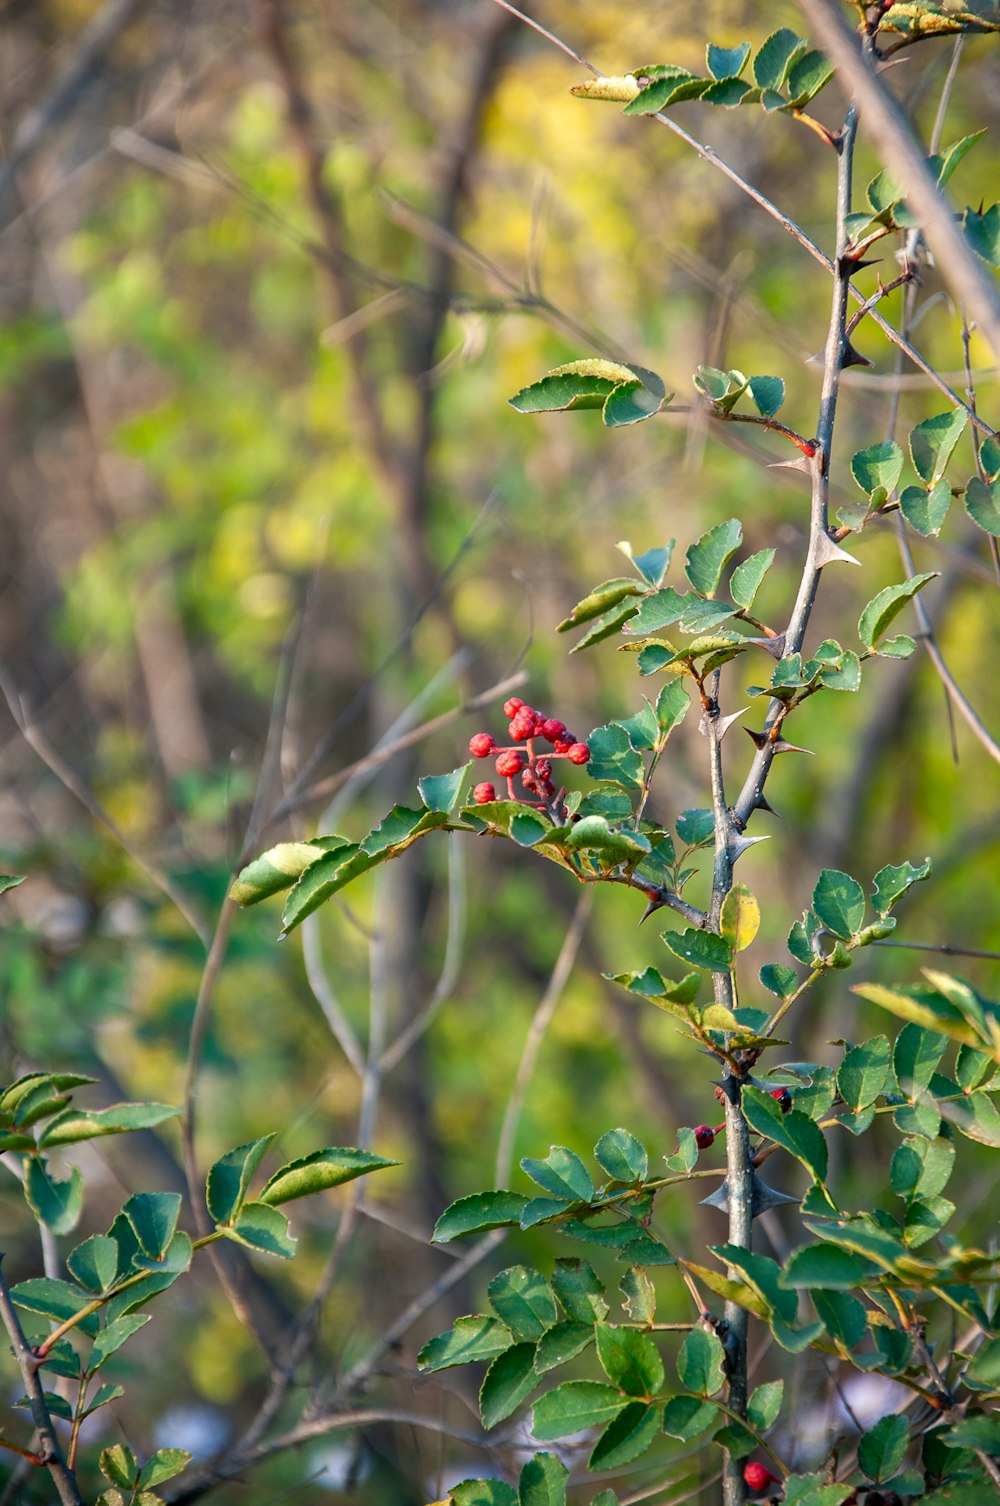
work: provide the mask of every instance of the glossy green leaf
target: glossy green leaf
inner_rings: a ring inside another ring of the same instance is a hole
[[[878,487],[883,487],[890,494],[899,480],[904,461],[903,451],[896,442],[891,440],[877,443],[854,454],[851,461],[852,474],[863,492],[870,494]]]
[[[447,774],[425,776],[418,780],[418,791],[425,806],[431,811],[451,813],[458,806],[461,794],[466,781],[471,764],[467,763]]]
[[[875,875],[872,902],[879,915],[886,915],[904,894],[917,882],[927,879],[931,872],[931,860],[927,857],[921,864],[915,865],[908,862],[898,866],[886,865]]]
[[[868,1478],[878,1483],[887,1480],[897,1472],[903,1460],[910,1441],[910,1420],[906,1415],[892,1414],[883,1417],[870,1429],[863,1434],[858,1442],[858,1463]]]
[[[520,1165],[527,1175],[546,1191],[556,1197],[574,1201],[588,1201],[593,1197],[594,1187],[590,1174],[579,1156],[565,1147],[553,1146],[545,1160],[522,1158]]]
[[[747,1420],[758,1433],[764,1433],[773,1426],[780,1412],[784,1393],[784,1383],[781,1379],[757,1386],[748,1400],[747,1409]]]
[[[587,739],[591,752],[588,773],[592,779],[614,783],[629,789],[641,789],[645,772],[645,766],[641,755],[633,749],[627,733],[623,727],[613,722],[595,729]]]
[[[928,489],[920,486],[907,486],[899,496],[900,509],[907,522],[921,535],[930,537],[937,536],[946,519],[952,497],[951,486],[943,477]]]
[[[243,868],[230,890],[229,897],[242,907],[248,907],[294,884],[304,871],[324,855],[323,847],[308,842],[281,843],[264,853]],[[343,839],[344,847],[353,845]]]
[[[710,1247],[713,1254],[728,1265],[733,1267],[758,1300],[749,1309],[774,1321],[775,1316],[789,1325],[795,1321],[798,1303],[793,1291],[779,1284],[781,1267],[771,1258],[728,1243]]]
[[[401,1164],[370,1152],[348,1147],[328,1147],[286,1164],[270,1178],[259,1195],[259,1201],[273,1206],[338,1186],[375,1171]]]
[[[947,1047],[947,1040],[938,1034],[911,1023],[905,1025],[899,1034],[893,1048],[893,1067],[900,1091],[913,1099],[926,1089]]]
[[[782,1270],[780,1278],[782,1286],[810,1290],[814,1288],[848,1291],[861,1286],[878,1274],[878,1267],[862,1255],[835,1245],[819,1241],[801,1247],[792,1253]]]
[[[129,1491],[138,1484],[139,1464],[130,1448],[121,1444],[115,1444],[102,1450],[99,1459],[100,1470],[113,1485]]]
[[[626,630],[627,634],[640,635],[654,633],[679,621],[690,604],[690,598],[671,587],[664,587],[643,598],[636,613],[631,619]]]
[[[587,850],[597,852],[605,864],[636,863],[650,852],[649,840],[644,834],[611,826],[603,816],[584,816],[571,827],[566,839],[566,845],[575,850]]]
[[[217,1160],[209,1170],[206,1187],[206,1201],[209,1213],[217,1224],[228,1223],[245,1200],[253,1174],[274,1137],[273,1133],[235,1148]]]
[[[680,1381],[687,1391],[705,1397],[715,1395],[723,1386],[725,1375],[725,1357],[721,1342],[715,1333],[700,1326],[689,1331],[682,1344],[677,1359],[677,1370]]]
[[[709,43],[706,52],[707,69],[714,79],[718,80],[737,77],[742,73],[751,49],[750,42],[743,42],[732,48],[726,48]]]
[[[775,1141],[802,1162],[819,1182],[825,1181],[827,1169],[827,1147],[822,1132],[811,1118],[794,1108],[785,1113],[770,1095],[748,1085],[742,1092],[743,1109],[748,1122],[755,1131]]]
[[[775,376],[758,375],[750,377],[748,385],[751,396],[760,414],[768,418],[773,416],[783,405],[785,394],[785,385],[783,379]]]
[[[87,1368],[90,1373],[94,1373],[134,1334],[150,1321],[151,1314],[129,1314],[117,1318],[114,1322],[108,1323],[103,1327],[95,1339],[91,1353],[87,1361]]]
[[[938,572],[927,572],[914,576],[899,585],[886,587],[867,604],[859,620],[858,629],[860,640],[870,650],[875,650],[884,633],[910,600],[931,580],[937,577]]]
[[[225,1232],[227,1237],[255,1251],[288,1259],[294,1255],[297,1241],[289,1233],[287,1217],[278,1209],[260,1200],[244,1202],[231,1224],[226,1225]]]
[[[668,948],[679,958],[690,965],[713,972],[727,972],[732,965],[733,953],[731,943],[718,933],[692,928],[688,928],[681,932],[669,931],[663,932],[663,939]]]
[[[83,1241],[66,1257],[66,1266],[71,1276],[90,1292],[102,1294],[114,1284],[118,1269],[118,1247],[115,1241],[107,1235],[94,1235]]]
[[[523,1194],[506,1190],[494,1190],[467,1196],[452,1203],[437,1220],[432,1236],[434,1242],[444,1243],[466,1234],[484,1232],[494,1228],[517,1224],[528,1200]]]
[[[498,1355],[489,1366],[480,1389],[480,1409],[483,1426],[489,1430],[517,1410],[539,1383],[539,1377],[534,1367],[535,1342],[528,1341],[515,1344]]]
[[[630,599],[643,595],[643,584],[632,577],[611,579],[602,583],[575,605],[570,615],[558,624],[557,631],[565,632],[608,613],[612,609],[625,603],[630,605]]]
[[[604,1382],[583,1380],[566,1382],[543,1395],[534,1403],[532,1431],[536,1441],[546,1442],[569,1436],[595,1426],[605,1426],[626,1404],[626,1400],[616,1387]]]
[[[638,96],[625,106],[622,114],[633,115],[657,113],[675,103],[699,97],[710,86],[710,80],[698,78],[684,69],[676,68],[669,75],[651,81]]]
[[[683,1442],[689,1442],[707,1430],[718,1418],[718,1409],[714,1404],[707,1402],[700,1396],[677,1395],[667,1401],[664,1408],[662,1425],[664,1433]]]
[[[568,1469],[558,1456],[547,1452],[537,1454],[524,1465],[520,1473],[518,1492],[519,1506],[565,1506],[568,1475]]]
[[[487,1288],[488,1298],[498,1317],[506,1324],[517,1339],[536,1340],[559,1319],[555,1295],[549,1282],[535,1269],[520,1264],[504,1270],[492,1279]]]
[[[596,1331],[597,1355],[603,1369],[609,1380],[630,1396],[639,1397],[652,1397],[662,1388],[664,1381],[663,1363],[657,1347],[649,1336],[636,1329],[614,1326],[605,1322],[598,1325]]]
[[[540,380],[522,389],[509,400],[511,406],[521,413],[536,413],[600,407],[606,424],[613,427],[638,422],[655,414],[668,399],[662,382],[656,374],[641,367],[622,364],[599,358],[591,358],[565,364],[555,369]]]
[[[967,484],[964,499],[964,505],[969,516],[980,529],[994,537],[1000,537],[1000,479],[987,484],[974,477]]]
[[[478,1314],[458,1318],[447,1331],[429,1340],[417,1354],[417,1364],[423,1370],[433,1372],[469,1362],[491,1360],[511,1346],[514,1339],[507,1326],[494,1317]]]
[[[688,549],[686,557],[685,573],[692,587],[704,597],[715,598],[725,564],[742,544],[742,527],[738,519],[729,519],[710,530]]]
[[[540,1376],[567,1363],[594,1342],[594,1329],[593,1322],[580,1322],[571,1318],[556,1322],[537,1342],[534,1364],[536,1371]]]
[[[682,722],[690,709],[691,703],[686,691],[679,680],[665,684],[658,694],[654,713],[661,740],[665,740],[669,733]]]
[[[450,1506],[518,1506],[517,1492],[508,1483],[495,1479],[464,1480],[451,1488],[448,1499]]]
[[[754,80],[763,89],[780,90],[790,65],[806,50],[806,42],[788,28],[781,28],[770,35],[755,54],[753,65]]]
[[[766,574],[774,560],[776,553],[774,547],[754,553],[734,569],[729,584],[730,593],[733,601],[744,610],[750,609]]]
[[[161,1448],[154,1453],[140,1471],[138,1482],[140,1489],[150,1489],[180,1474],[191,1460],[192,1456],[187,1450],[176,1448]]]
[[[934,483],[942,476],[957,442],[964,430],[968,421],[968,412],[962,408],[952,408],[922,421],[910,431],[909,446],[914,468],[925,483]]]
[[[855,1111],[864,1109],[874,1102],[890,1080],[890,1063],[891,1049],[888,1039],[883,1036],[877,1036],[872,1039],[847,1051],[837,1074],[838,1088],[847,1105]]]
[[[791,105],[801,108],[817,95],[833,76],[834,70],[824,55],[819,51],[811,49],[798,57],[789,69],[786,78],[785,85]]]
[[[550,823],[534,812],[520,811],[512,817],[509,830],[511,838],[517,845],[527,848],[535,846],[549,835],[553,829]]]
[[[588,1470],[599,1471],[618,1469],[638,1458],[649,1449],[661,1433],[661,1409],[642,1401],[628,1403],[607,1425],[595,1444],[588,1460]]]
[[[703,102],[728,108],[736,108],[751,90],[751,86],[742,80],[727,78],[711,82],[700,96]]]
[[[614,1180],[628,1183],[641,1181],[646,1177],[648,1169],[648,1158],[646,1150],[638,1139],[627,1130],[618,1128],[607,1131],[595,1145],[595,1157],[602,1168]]]
[[[70,1234],[78,1224],[83,1208],[83,1178],[77,1167],[69,1167],[66,1179],[56,1179],[43,1157],[33,1156],[27,1159],[25,1167],[24,1196],[36,1217],[56,1235]]]
[[[868,1314],[863,1303],[845,1291],[820,1288],[812,1293],[812,1300],[818,1315],[832,1338],[850,1350],[861,1342],[868,1330]]]
[[[12,1287],[11,1294],[15,1305],[27,1311],[60,1323],[73,1316],[88,1305],[93,1299],[92,1293],[71,1283],[56,1278],[38,1277],[25,1280]],[[94,1316],[83,1320],[78,1325],[83,1333],[92,1336],[96,1334],[99,1320]]]
[[[788,998],[793,994],[798,986],[798,976],[792,968],[781,964],[766,964],[760,969],[759,980],[762,986],[781,1000]]]
[[[832,934],[846,940],[859,931],[864,921],[865,909],[865,896],[861,885],[850,875],[837,870],[823,869],[812,894],[812,908],[815,915]]]
[[[633,600],[628,600],[593,619],[587,630],[570,650],[571,654],[579,653],[619,633],[629,621],[637,615],[638,609]]]

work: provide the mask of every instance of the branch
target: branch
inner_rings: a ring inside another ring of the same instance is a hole
[[[11,1342],[28,1399],[32,1418],[39,1440],[38,1461],[47,1467],[63,1506],[82,1506],[82,1501],[73,1472],[68,1468],[59,1445],[38,1373],[38,1365],[24,1334],[5,1278],[0,1268],[0,1318]],[[0,1265],[4,1257],[0,1253]]]
[[[797,0],[819,42],[836,67],[841,87],[859,104],[879,155],[899,182],[936,257],[939,270],[959,301],[966,301],[980,331],[1000,362],[1000,301],[994,281],[965,238],[946,199],[939,190],[905,114],[875,70],[871,58],[865,54],[836,0]]]

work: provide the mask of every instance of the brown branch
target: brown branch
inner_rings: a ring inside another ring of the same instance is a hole
[[[67,1465],[57,1439],[39,1375],[39,1367],[23,1332],[5,1277],[0,1269],[0,1318],[9,1338],[21,1375],[39,1442],[38,1461],[47,1467],[62,1506],[83,1506],[74,1474]],[[0,1267],[4,1257],[0,1253]]]

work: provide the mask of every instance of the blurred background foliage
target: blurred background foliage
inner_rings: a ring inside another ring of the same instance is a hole
[[[0,381],[4,459],[0,524],[0,636],[7,698],[30,716],[33,748],[3,711],[1,865],[30,879],[4,900],[2,1053],[8,1078],[39,1065],[94,1074],[93,1102],[128,1096],[180,1102],[204,943],[51,765],[61,759],[138,852],[170,878],[211,931],[251,815],[272,812],[319,744],[318,780],[361,760],[386,732],[420,722],[524,668],[524,696],[578,732],[635,709],[645,685],[610,644],[573,659],[553,628],[594,581],[620,573],[615,541],[686,546],[714,522],[739,513],[748,549],[779,548],[759,609],[780,624],[796,584],[808,519],[804,477],[766,466],[788,457],[775,438],[682,412],[613,434],[593,414],[521,419],[505,399],[554,364],[600,351],[652,366],[687,405],[699,361],[784,376],[787,423],[813,432],[828,298],[825,276],[777,226],[663,129],[569,97],[574,65],[487,0],[167,1],[9,0],[2,17],[3,128]],[[493,844],[483,850],[420,849],[315,922],[311,987],[298,938],[278,947],[275,906],[238,916],[215,990],[197,1089],[199,1161],[277,1127],[276,1163],[322,1144],[357,1144],[362,1087],[329,1030],[317,993],[327,986],[359,1036],[392,1040],[438,991],[447,995],[431,1026],[384,1076],[372,1143],[404,1164],[363,1187],[306,1385],[342,1375],[451,1261],[425,1241],[447,1201],[493,1182],[497,1140],[525,1041],[577,903],[566,875]],[[826,863],[868,879],[883,862],[933,857],[936,876],[906,901],[902,937],[988,949],[998,933],[996,768],[948,707],[929,662],[873,665],[858,696],[820,696],[796,717],[797,736],[816,756],[781,761],[742,878],[762,901],[765,925],[748,961],[744,1003]],[[639,931],[633,895],[600,893],[539,1053],[516,1134],[517,1157],[559,1141],[585,1152],[603,1130],[624,1120],[659,1154],[673,1148],[675,1127],[713,1118],[706,1076],[663,1016],[611,991],[599,976],[661,959],[660,918]],[[238,1432],[267,1388],[268,1363],[228,1308],[207,1266],[134,1344],[116,1422],[139,1451],[174,1442],[204,1455]],[[298,1497],[409,1504],[484,1462],[479,1451],[387,1422],[279,1457],[219,1495],[249,1504]],[[699,70],[707,41],[763,40],[758,5],[545,1],[536,14],[608,72],[668,59]],[[791,119],[690,105],[676,115],[831,249],[833,154]],[[994,571],[984,537],[954,515],[942,540],[916,540],[916,568],[943,571],[931,608],[944,653],[989,726],[998,729]],[[473,1270],[384,1355],[352,1402],[414,1406],[469,1430],[470,1379],[458,1371],[412,1388],[418,1344],[474,1305],[489,1270],[544,1248],[528,1236]],[[397,799],[413,802],[417,774],[458,765],[473,730],[502,731],[499,704],[452,725],[344,788],[331,815],[314,799],[265,836],[334,829],[356,838]],[[129,1188],[183,1186],[175,1127],[88,1155],[87,1232],[102,1228]],[[991,128],[952,183],[958,202],[978,203],[996,170],[999,103],[985,39],[967,42],[943,140]],[[856,342],[875,365],[845,378],[833,492],[855,501],[849,454],[884,435],[894,356],[877,331],[864,325]],[[295,1212],[303,1253],[287,1270],[258,1272],[262,1303],[278,1326],[306,1303],[347,1206],[342,1193]],[[862,1031],[847,980],[914,976],[920,955],[871,947],[853,974],[820,983],[794,1052],[824,1060],[828,1039]],[[851,642],[861,604],[902,572],[890,530],[855,541],[865,569],[826,575],[812,635]],[[707,802],[705,750],[692,715],[657,775],[653,804],[664,819]],[[929,272],[916,343],[957,384],[964,380],[957,313]],[[933,42],[894,71],[900,93],[929,130],[951,51]],[[38,1270],[33,1225],[9,1176],[0,1194],[10,1280]],[[721,1238],[716,1214],[675,1202],[678,1243]],[[944,406],[920,376],[905,374],[902,428]],[[843,1166],[849,1197],[878,1199],[865,1166]],[[960,969],[989,994],[993,964],[964,958]],[[737,778],[753,750],[735,731],[725,746]],[[967,1147],[969,1209],[987,1191]],[[766,27],[798,24],[795,5],[775,4]],[[832,85],[816,112],[835,125],[842,101]],[[806,1399],[831,1384],[800,1362]],[[980,401],[993,401],[995,372],[979,371]],[[116,22],[88,56],[88,28]],[[664,1317],[685,1304],[667,1280]],[[879,165],[862,149],[859,184]]]

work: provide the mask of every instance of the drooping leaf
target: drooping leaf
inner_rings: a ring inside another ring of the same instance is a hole
[[[289,1234],[288,1218],[278,1209],[261,1200],[244,1202],[232,1222],[225,1227],[226,1237],[255,1251],[288,1259],[294,1255],[297,1240]]]
[[[428,1341],[416,1356],[419,1368],[432,1372],[474,1361],[490,1360],[511,1346],[513,1339],[509,1329],[499,1320],[491,1316],[479,1314],[457,1318],[450,1329]]]
[[[729,519],[708,531],[687,550],[685,573],[693,588],[703,596],[714,599],[726,563],[736,551],[742,542],[742,527],[738,519]]]
[[[633,577],[612,579],[602,583],[575,605],[569,616],[558,624],[557,631],[565,632],[603,615],[611,609],[632,598],[643,594],[643,585]]]
[[[668,948],[679,958],[690,965],[713,972],[727,972],[732,965],[733,951],[730,942],[718,933],[692,928],[688,928],[681,932],[669,931],[663,932],[663,939]]]
[[[640,1400],[627,1404],[607,1425],[595,1444],[588,1460],[588,1469],[595,1471],[618,1469],[638,1458],[652,1446],[661,1431],[661,1409]]]
[[[737,882],[728,892],[723,902],[720,918],[720,933],[729,942],[734,954],[744,950],[751,944],[760,927],[760,908],[754,896],[746,885]]]
[[[565,839],[567,846],[575,850],[587,850],[597,852],[602,862],[614,866],[623,863],[636,863],[650,852],[650,841],[644,834],[628,829],[612,827],[603,816],[593,815],[582,818],[571,827]]]
[[[44,1157],[30,1156],[25,1166],[24,1195],[35,1216],[55,1234],[61,1236],[71,1233],[79,1221],[83,1206],[83,1178],[77,1167],[70,1167],[66,1178],[58,1179],[52,1173]]]
[[[603,408],[605,424],[616,426],[637,422],[656,414],[667,399],[662,381],[656,374],[641,367],[621,364],[600,358],[593,358],[568,363],[555,369],[538,381],[522,389],[509,400],[511,406],[523,413],[566,411],[583,408]]]
[[[534,1403],[532,1433],[539,1442],[548,1442],[580,1432],[592,1427],[605,1425],[623,1409],[627,1400],[615,1386],[605,1382],[583,1380],[566,1382],[543,1395]]]
[[[273,1206],[338,1186],[372,1172],[400,1164],[396,1161],[365,1151],[347,1147],[327,1147],[291,1162],[281,1168],[268,1180],[259,1196],[260,1202]]]
[[[324,855],[324,848],[309,842],[281,843],[268,850],[242,869],[228,896],[242,907],[248,907],[294,884],[305,870]],[[343,838],[343,846],[352,846]]]
[[[750,377],[748,385],[751,396],[760,414],[768,418],[773,416],[782,406],[785,395],[785,385],[783,379],[775,376],[758,375]]]
[[[884,588],[866,606],[859,620],[858,630],[861,641],[870,650],[874,650],[891,623],[909,601],[931,580],[940,572],[926,572],[912,577],[901,584]]]
[[[434,1242],[444,1243],[466,1234],[484,1232],[494,1228],[517,1224],[528,1200],[523,1194],[506,1190],[494,1190],[467,1196],[452,1203],[437,1220],[432,1236]]]
[[[480,1389],[480,1409],[483,1426],[488,1430],[513,1413],[538,1385],[539,1377],[534,1367],[535,1341],[528,1341],[515,1344],[496,1356],[489,1366]]]
[[[858,1253],[844,1249],[836,1245],[818,1241],[801,1247],[789,1257],[779,1278],[783,1286],[794,1289],[802,1288],[809,1290],[816,1288],[845,1291],[862,1286],[873,1277],[878,1275],[879,1267]]]
[[[762,986],[782,1000],[791,996],[795,991],[798,985],[798,977],[793,968],[780,964],[766,964],[760,969],[759,979]]]
[[[731,576],[729,587],[732,600],[745,611],[750,609],[762,582],[776,555],[774,547],[754,553],[736,567]]]
[[[87,1368],[92,1373],[97,1371],[113,1353],[117,1351],[132,1335],[146,1325],[152,1319],[150,1314],[130,1314],[116,1318],[115,1322],[107,1323],[98,1334],[87,1362]]]
[[[649,1336],[634,1328],[614,1326],[605,1322],[598,1325],[596,1331],[597,1354],[602,1367],[609,1380],[630,1396],[639,1397],[652,1397],[662,1388],[664,1380],[663,1362],[658,1349]]]

